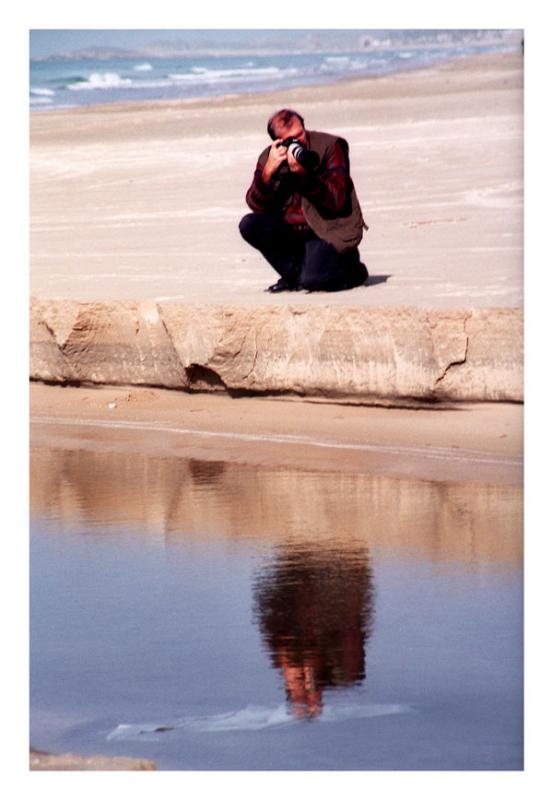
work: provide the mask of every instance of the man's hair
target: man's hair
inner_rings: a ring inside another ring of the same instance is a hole
[[[290,125],[294,118],[297,118],[305,128],[304,118],[296,111],[289,109],[281,109],[273,114],[269,119],[267,126],[268,133],[272,140],[276,140],[277,136],[275,132],[275,124],[286,128]]]

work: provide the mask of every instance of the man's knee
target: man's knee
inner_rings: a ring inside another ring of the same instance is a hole
[[[255,237],[255,231],[258,230],[259,224],[258,215],[251,213],[244,216],[240,221],[239,226],[239,230],[242,236],[247,242],[251,242],[252,236]]]

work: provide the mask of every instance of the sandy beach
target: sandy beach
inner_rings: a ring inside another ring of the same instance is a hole
[[[258,152],[266,145],[265,120],[274,109],[287,104],[304,112],[308,126],[340,133],[350,141],[352,172],[370,229],[360,248],[371,275],[371,286],[332,295],[293,293],[294,306],[413,308],[446,310],[519,309],[522,299],[522,56],[510,54],[461,59],[427,69],[278,93],[229,96],[223,99],[99,106],[31,115],[31,295],[39,300],[126,301],[279,308],[291,304],[290,294],[271,296],[262,291],[272,277],[268,266],[239,236],[236,223],[247,210],[244,198]],[[76,441],[88,431],[86,439],[132,439],[155,446],[165,434],[154,426],[188,430],[189,446],[196,456],[290,463],[307,468],[324,462],[326,468],[383,470],[392,474],[520,482],[522,448],[522,407],[510,404],[457,407],[456,411],[369,409],[341,405],[228,398],[137,388],[75,389],[33,385],[32,392],[33,437]],[[61,328],[83,324],[73,320],[57,322]],[[93,419],[100,421],[95,435],[90,434]],[[65,333],[53,330],[59,345]],[[444,365],[463,357],[452,354]]]
[[[244,198],[258,154],[267,145],[266,120],[276,108],[287,105],[302,111],[308,127],[341,134],[349,140],[352,174],[369,228],[360,249],[371,276],[371,286],[333,295],[332,305],[379,306],[411,305],[428,308],[520,307],[522,296],[522,55],[508,54],[459,59],[443,65],[387,76],[265,94],[237,95],[219,99],[93,107],[31,114],[31,294],[36,297],[87,300],[143,300],[240,305],[287,305],[288,295],[269,296],[263,291],[274,275],[262,258],[242,241],[236,225],[247,209]],[[313,306],[327,303],[325,295],[297,293],[293,302]]]

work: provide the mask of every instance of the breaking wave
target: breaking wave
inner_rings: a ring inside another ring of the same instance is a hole
[[[252,67],[228,69],[212,69],[196,66],[191,68],[191,72],[179,73],[172,73],[168,75],[169,79],[176,81],[199,82],[203,81],[210,82],[231,82],[236,80],[251,79],[280,79],[288,76],[292,76],[298,74],[298,69],[293,67],[284,69],[275,66],[254,68]]]
[[[55,91],[51,89],[39,87],[30,87],[30,93],[32,97],[39,96],[47,96],[47,97],[55,95]]]
[[[122,78],[118,73],[112,72],[92,72],[87,79],[80,78],[65,87],[74,91],[82,90],[109,89],[121,87],[127,87],[132,85],[132,79],[126,78]]]

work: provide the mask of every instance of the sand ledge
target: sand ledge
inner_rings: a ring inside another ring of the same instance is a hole
[[[87,303],[34,300],[31,305],[30,379],[62,384],[133,385],[206,392],[223,391],[233,395],[292,395],[310,398],[342,399],[365,404],[403,405],[441,401],[466,402],[521,402],[523,397],[522,311],[516,309],[430,310],[403,308],[265,307],[256,309],[213,305],[196,306],[153,303]]]

